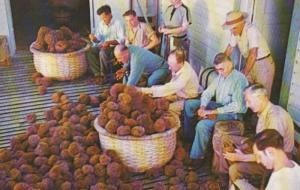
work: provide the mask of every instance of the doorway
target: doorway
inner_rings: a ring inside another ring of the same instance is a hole
[[[90,29],[90,14],[89,1],[85,0],[21,0],[10,0],[13,23],[14,32],[16,44],[16,50],[28,50],[31,43],[36,40],[36,36],[38,31],[41,26],[46,26],[55,29],[59,28],[61,26],[67,26],[74,32],[78,32],[82,34],[80,35],[87,36]]]

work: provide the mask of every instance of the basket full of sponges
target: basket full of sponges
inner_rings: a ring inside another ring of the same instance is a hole
[[[73,33],[70,29],[66,27],[62,27],[57,30],[54,30],[44,26],[39,29],[36,41],[30,45],[30,50],[33,54],[33,58],[35,69],[44,76],[52,78],[58,80],[72,80],[79,77],[83,75],[87,70],[88,63],[87,62],[85,53],[89,50],[90,46],[86,41],[82,39],[79,33]]]
[[[180,126],[180,121],[177,115],[168,112],[169,102],[164,98],[154,99],[149,96],[138,91],[133,87],[120,84],[116,84],[111,87],[110,92],[105,101],[101,103],[99,116],[95,120],[94,125],[99,134],[100,143],[102,148],[106,150],[114,150],[118,155],[125,166],[127,166],[130,171],[137,172],[143,172],[152,168],[159,168],[166,164],[173,156],[176,145],[176,132]]]

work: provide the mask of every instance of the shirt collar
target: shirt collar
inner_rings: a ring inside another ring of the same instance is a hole
[[[107,26],[101,19],[102,25],[103,25],[107,27],[108,27],[112,26],[115,22],[115,18],[114,20],[113,16],[109,24]]]
[[[172,75],[177,76],[184,72],[184,71],[187,67],[187,63],[188,65],[189,63],[185,61],[182,68]]]
[[[271,108],[271,102],[268,102],[264,109],[261,113],[257,114],[259,117],[265,117]]]
[[[221,75],[219,75],[221,79],[225,80],[229,78],[233,75],[234,71],[235,72],[237,71],[234,69],[227,75],[229,76],[225,77]]]

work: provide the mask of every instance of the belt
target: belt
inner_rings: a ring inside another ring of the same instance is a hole
[[[181,39],[187,37],[187,34],[180,36],[173,36],[174,38]]]
[[[258,61],[268,58],[270,55],[271,54],[267,54],[267,55],[257,59],[255,60]]]

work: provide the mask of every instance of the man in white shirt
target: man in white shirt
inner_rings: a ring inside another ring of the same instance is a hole
[[[92,41],[94,45],[91,49],[87,54],[87,58],[89,62],[90,67],[95,77],[99,77],[103,79],[108,75],[114,73],[118,68],[114,69],[114,56],[113,51],[115,46],[119,44],[121,41],[125,40],[124,29],[122,25],[119,21],[114,19],[111,12],[111,8],[107,5],[104,5],[97,10],[97,14],[101,17],[101,20],[95,34],[90,34],[89,37],[91,41]],[[99,52],[100,66],[96,55],[98,55]]]
[[[283,149],[284,145],[284,139],[277,130],[273,129],[266,129],[259,133],[255,136],[253,150],[256,158],[256,162],[262,164],[268,169],[273,171],[267,185],[266,190],[299,190],[300,188],[299,184],[300,174],[300,168],[298,164],[288,158],[288,157]]]
[[[243,56],[246,60],[246,64],[242,72],[247,78],[250,83],[259,83],[266,87],[268,92],[268,96],[270,97],[273,81],[275,70],[275,65],[270,52],[267,42],[263,36],[255,26],[251,24],[246,22],[247,14],[239,11],[232,11],[228,13],[227,12],[226,21],[223,25],[223,29],[229,29],[231,33],[229,43],[224,53],[229,56],[231,55],[234,47],[237,46]]]
[[[133,10],[127,10],[123,15],[127,25],[126,30],[126,44],[136,45],[137,46],[142,47],[148,50],[152,49],[159,44],[159,40],[155,32],[150,25],[145,23],[139,22],[135,11]]]
[[[192,67],[189,63],[185,61],[185,53],[183,49],[176,49],[171,51],[168,57],[168,61],[169,69],[172,73],[171,81],[163,85],[159,86],[153,86],[149,88],[141,88],[141,91],[145,93],[150,94],[154,97],[165,97],[171,101],[169,110],[179,115],[183,109],[185,99],[193,98],[197,97],[202,90],[198,82],[198,78],[196,73]]]

